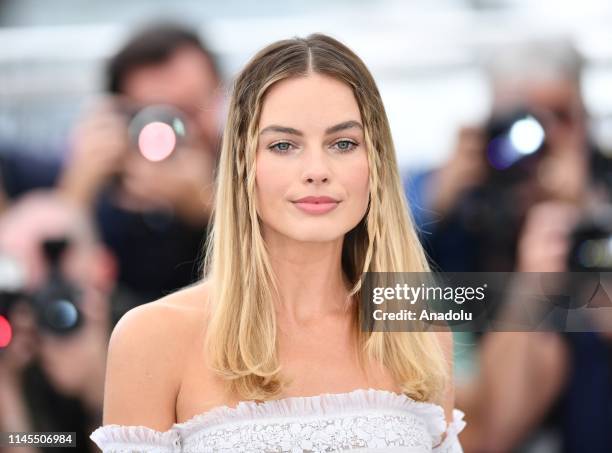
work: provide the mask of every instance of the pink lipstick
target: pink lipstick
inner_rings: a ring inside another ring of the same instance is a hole
[[[339,201],[333,198],[324,196],[309,196],[293,201],[294,205],[304,212],[311,214],[324,214],[331,211],[337,207],[339,203]]]

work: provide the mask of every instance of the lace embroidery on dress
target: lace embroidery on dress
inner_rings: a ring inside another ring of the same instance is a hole
[[[109,425],[98,428],[90,437],[106,452],[145,451],[166,453],[252,451],[267,452],[323,452],[359,449],[396,447],[400,451],[429,451],[449,453],[462,452],[456,435],[465,427],[463,411],[453,410],[454,419],[447,428],[442,407],[428,402],[417,402],[406,396],[382,390],[360,389],[348,393],[330,394],[308,397],[293,397],[259,403],[253,402],[241,402],[234,408],[223,406],[195,416],[187,421],[174,424],[168,431],[160,432],[143,427],[128,427],[116,425]],[[133,445],[131,449],[110,449],[109,444],[119,447],[122,442],[124,446]],[[439,442],[446,431],[445,440]]]

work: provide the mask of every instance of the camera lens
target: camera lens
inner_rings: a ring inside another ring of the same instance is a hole
[[[129,131],[131,139],[137,146],[143,157],[150,161],[154,162],[161,161],[169,157],[175,151],[177,144],[187,135],[186,126],[185,115],[177,108],[167,105],[160,104],[148,106],[142,109],[134,115],[129,124]]]
[[[77,309],[73,303],[67,300],[57,300],[50,303],[46,306],[44,315],[45,317],[45,324],[53,330],[59,332],[68,331],[76,327],[79,319],[79,314]]]
[[[494,169],[502,171],[509,168],[525,157],[533,154],[537,152],[543,147],[546,136],[544,128],[540,121],[532,115],[527,113],[523,113],[507,118],[502,118],[498,120],[492,125],[490,134],[490,140],[487,146],[487,158],[490,164]]]

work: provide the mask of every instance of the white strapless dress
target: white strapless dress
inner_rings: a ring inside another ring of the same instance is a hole
[[[215,408],[181,423],[175,423],[168,431],[161,432],[142,426],[105,425],[96,429],[90,437],[104,453],[132,453],[137,452],[166,453],[247,452],[388,452],[416,453],[426,452],[462,453],[462,449],[457,435],[465,428],[464,413],[457,409],[453,409],[453,420],[447,425],[442,406],[427,402],[418,402],[404,395],[377,389],[360,389],[348,393],[330,394],[308,397],[293,397],[259,403],[255,402],[241,402],[234,409],[226,406]]]

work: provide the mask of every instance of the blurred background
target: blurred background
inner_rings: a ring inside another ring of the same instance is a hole
[[[612,271],[612,3],[608,1],[446,0],[227,1],[157,0],[0,0],[0,431],[77,431],[78,451],[96,451],[88,436],[101,422],[105,355],[110,331],[124,312],[197,280],[213,194],[212,182],[229,86],[235,74],[258,49],[275,40],[323,31],[347,44],[365,61],[376,79],[387,110],[409,206],[433,267],[445,271]],[[612,452],[612,342],[601,326],[590,333],[455,333],[455,373],[458,407],[465,411],[468,426],[460,436],[466,452]]]
[[[35,149],[52,147],[54,152],[61,153],[67,132],[87,96],[99,91],[102,85],[101,64],[119,48],[135,26],[151,19],[172,18],[196,27],[219,60],[224,76],[231,77],[257,49],[274,40],[288,36],[309,34],[315,30],[331,34],[348,43],[366,62],[378,81],[388,111],[401,165],[424,168],[440,163],[448,153],[458,124],[485,118],[490,97],[479,63],[500,44],[536,37],[569,36],[587,59],[582,89],[588,110],[598,122],[612,121],[612,94],[609,87],[612,68],[611,5],[604,0],[571,2],[513,0],[359,1],[308,2],[267,0],[255,3],[233,0],[222,2],[143,0],[97,2],[73,0],[44,1],[28,0],[3,0],[0,4],[1,43],[0,132],[3,136],[31,145]]]

